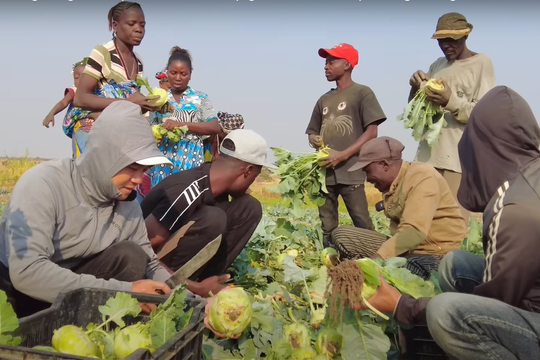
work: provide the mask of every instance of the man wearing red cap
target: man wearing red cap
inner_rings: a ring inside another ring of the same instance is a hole
[[[314,108],[311,119],[306,131],[311,146],[317,149],[324,145],[329,146],[331,150],[329,157],[322,159],[321,164],[327,168],[326,184],[328,191],[325,204],[319,208],[319,212],[324,236],[324,246],[331,246],[331,232],[338,227],[338,196],[342,197],[355,226],[360,228],[373,229],[373,225],[369,215],[368,207],[364,189],[365,173],[361,171],[353,172],[347,170],[358,161],[358,154],[362,146],[368,141],[377,137],[377,126],[384,121],[386,117],[373,91],[367,86],[356,83],[352,80],[352,71],[358,63],[358,52],[354,47],[348,44],[342,43],[330,49],[319,49],[319,55],[326,59],[325,72],[327,80],[336,82],[336,88],[331,89],[318,100]]]

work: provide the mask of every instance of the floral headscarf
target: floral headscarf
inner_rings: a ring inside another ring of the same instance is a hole
[[[161,71],[156,73],[155,78],[161,81],[162,81],[167,78],[167,71],[168,70],[164,69]]]

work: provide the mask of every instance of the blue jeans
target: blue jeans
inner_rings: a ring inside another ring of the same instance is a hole
[[[527,360],[540,359],[540,314],[527,311],[511,306],[498,300],[471,295],[474,287],[482,283],[483,272],[485,267],[483,258],[477,256],[461,250],[451,252],[444,257],[439,266],[439,278],[441,289],[446,293],[438,295],[429,302],[426,312],[428,326],[431,334],[436,342],[452,359],[467,360]]]
[[[476,286],[483,282],[483,275],[485,268],[485,258],[475,255],[464,250],[456,250],[448,253],[441,261],[439,265],[439,281],[442,292],[455,292],[471,294]]]

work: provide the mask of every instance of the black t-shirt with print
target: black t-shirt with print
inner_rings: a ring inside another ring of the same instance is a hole
[[[215,200],[211,191],[209,177],[209,173],[211,164],[207,163],[195,168],[170,175],[156,185],[144,199],[141,205],[144,218],[147,218],[151,214],[164,226],[171,232],[175,232],[188,222],[191,215],[202,205],[215,205]]]
[[[310,122],[305,134],[321,135],[324,143],[334,150],[343,151],[353,144],[364,132],[368,125],[378,122],[379,124],[387,119],[373,91],[367,86],[354,83],[350,86],[341,90],[332,89],[321,97],[315,105]],[[358,154],[354,154],[346,161],[338,165],[335,169],[327,169],[326,185],[333,185],[340,184],[351,185],[363,184],[365,178],[364,171],[347,172],[358,160]]]

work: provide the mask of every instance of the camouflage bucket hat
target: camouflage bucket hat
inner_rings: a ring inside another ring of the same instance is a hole
[[[473,25],[467,22],[466,18],[462,14],[456,13],[447,13],[439,18],[436,29],[435,33],[432,35],[432,39],[439,39],[450,38],[456,40],[468,35],[473,29]]]

